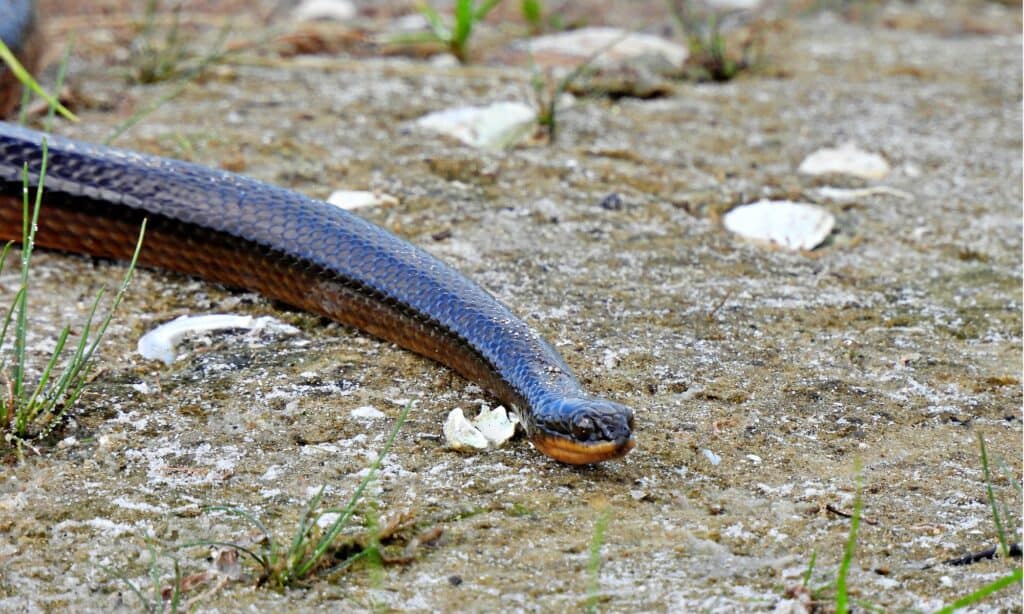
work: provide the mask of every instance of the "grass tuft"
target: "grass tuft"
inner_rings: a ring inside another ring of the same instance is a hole
[[[711,81],[722,82],[734,79],[742,72],[755,67],[761,54],[761,30],[756,27],[751,27],[745,40],[737,45],[731,45],[721,29],[721,20],[714,11],[701,11],[693,0],[666,0],[666,4],[686,40],[691,55],[687,62],[689,78],[699,81]]]
[[[370,541],[368,545],[336,565],[327,569],[334,542],[343,530],[347,528],[354,512],[364,493],[375,477],[383,460],[390,451],[399,432],[413,406],[411,402],[401,412],[381,451],[369,468],[367,474],[360,482],[343,509],[322,508],[324,486],[307,503],[289,543],[286,547],[275,539],[271,531],[252,513],[240,508],[231,506],[210,506],[209,511],[220,511],[239,517],[254,526],[263,537],[263,547],[258,550],[234,543],[205,540],[184,544],[181,548],[203,545],[235,548],[247,556],[260,569],[258,585],[280,590],[300,585],[320,570],[336,573],[363,559],[381,561],[379,540],[373,537],[378,530],[373,519],[369,525]],[[323,532],[319,531],[317,521],[326,514],[337,514],[335,521]]]
[[[441,45],[461,63],[469,63],[469,44],[474,30],[502,0],[455,0],[452,18],[446,19],[426,1],[421,0],[416,6],[428,23],[429,31],[398,36],[393,39],[394,43],[403,44],[432,43]]]
[[[94,354],[117,308],[123,299],[133,275],[144,236],[145,221],[142,226],[129,267],[107,314],[94,329],[98,308],[106,289],[101,289],[94,299],[78,342],[62,370],[56,369],[70,336],[70,325],[65,325],[59,334],[54,350],[34,385],[29,380],[30,367],[27,360],[28,300],[30,289],[30,268],[40,213],[48,160],[47,142],[42,142],[42,158],[34,202],[29,214],[30,193],[28,164],[23,169],[23,227],[19,287],[0,327],[0,347],[4,346],[13,325],[13,341],[11,349],[0,356],[0,376],[7,394],[0,396],[0,428],[6,440],[20,448],[27,440],[45,438],[77,400],[88,382]],[[1,270],[11,246],[9,242],[0,254]]]
[[[629,37],[631,33],[627,32],[599,48],[577,65],[559,81],[555,82],[537,68],[532,56],[530,57],[532,72],[531,82],[534,92],[534,98],[537,109],[537,123],[546,133],[548,142],[553,144],[556,139],[558,123],[558,104],[563,95],[573,83],[591,69],[594,62],[602,55]]]

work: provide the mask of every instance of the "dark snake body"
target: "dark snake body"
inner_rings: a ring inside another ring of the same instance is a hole
[[[501,303],[475,283],[421,249],[356,216],[328,204],[245,177],[192,164],[79,142],[0,122],[0,238],[20,241],[22,224],[22,167],[28,164],[31,186],[37,185],[44,138],[48,147],[44,202],[37,238],[37,245],[119,259],[129,258],[141,220],[149,220],[140,262],[252,290],[358,328],[441,362],[488,390],[517,411],[528,437],[542,452],[566,463],[590,463],[620,456],[632,449],[632,412],[625,406],[587,395],[558,353]]]

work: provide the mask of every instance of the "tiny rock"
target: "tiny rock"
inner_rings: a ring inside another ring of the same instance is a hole
[[[798,169],[800,173],[811,175],[840,174],[869,179],[881,179],[890,172],[890,164],[880,155],[862,150],[852,143],[848,143],[836,148],[825,148],[817,150],[805,158],[801,163]]]
[[[356,7],[347,0],[305,0],[293,9],[292,16],[298,21],[328,20],[335,21],[342,21],[354,18],[357,13]]]
[[[326,202],[333,205],[346,210],[352,210],[360,208],[378,206],[389,206],[397,204],[398,200],[393,196],[379,192],[347,190],[336,190],[330,194]]]
[[[660,56],[669,63],[675,66],[682,66],[689,54],[687,48],[657,36],[631,32],[623,29],[603,27],[591,27],[538,37],[528,42],[531,53],[538,58],[538,64],[577,64],[594,57],[594,64],[601,66],[616,64],[646,55],[655,55]]]
[[[431,113],[420,118],[416,123],[419,127],[450,136],[470,146],[485,149],[500,149],[514,145],[533,130],[536,122],[536,111],[526,104],[515,102],[497,102],[484,107],[471,106],[454,108]]]

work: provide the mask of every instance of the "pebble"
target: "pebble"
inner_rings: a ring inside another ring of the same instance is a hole
[[[717,11],[730,11],[753,10],[760,7],[763,0],[706,0],[707,5],[711,8]]]
[[[705,458],[714,466],[718,466],[721,462],[721,457],[709,449],[701,449]]]
[[[418,119],[416,123],[419,127],[450,136],[470,146],[485,149],[501,149],[514,145],[533,131],[536,125],[536,111],[531,107],[523,103],[506,101],[493,103],[484,107],[473,106],[459,107],[430,113]]]
[[[349,413],[352,417],[361,419],[372,420],[380,419],[385,417],[385,414],[372,406],[363,406],[354,409]]]
[[[835,224],[835,217],[826,210],[815,205],[788,201],[761,200],[754,203],[740,206],[729,211],[723,218],[723,223],[726,229],[745,238],[755,241],[768,243],[792,250],[811,250],[821,244],[830,234]]]
[[[809,175],[840,174],[869,179],[881,179],[890,172],[890,164],[880,155],[862,150],[853,143],[847,143],[835,148],[825,148],[817,150],[805,158],[799,166],[798,171]]]
[[[298,21],[328,20],[335,21],[343,21],[351,19],[357,15],[357,10],[353,3],[348,0],[303,0],[292,12],[292,17]]]
[[[398,204],[398,199],[391,195],[379,192],[371,191],[337,190],[329,195],[326,202],[333,205],[346,210],[352,210],[366,207],[381,206],[392,206]]]
[[[607,27],[590,27],[533,38],[528,43],[528,48],[535,57],[539,65],[547,65],[572,63],[577,64],[599,54],[593,61],[596,66],[606,66],[623,62],[647,55],[657,55],[676,67],[682,66],[689,54],[686,47],[657,36],[631,32],[627,30]]]

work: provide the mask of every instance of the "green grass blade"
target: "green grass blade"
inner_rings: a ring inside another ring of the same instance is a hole
[[[298,527],[294,535],[293,540],[288,550],[288,569],[293,569],[299,566],[304,557],[308,538],[309,532],[315,521],[313,512],[319,505],[322,499],[326,487],[322,485],[314,497],[312,497],[306,506],[300,519]]]
[[[58,403],[72,384],[77,382],[84,363],[84,357],[88,344],[93,321],[101,300],[105,293],[105,289],[101,289],[97,294],[92,303],[84,325],[83,330],[76,347],[75,351],[54,387],[52,391],[56,398],[54,404]]]
[[[454,25],[451,37],[451,41],[452,46],[464,49],[471,35],[475,19],[474,10],[475,0],[456,0],[454,16]]]
[[[128,587],[136,596],[144,606],[144,611],[150,612],[154,609],[142,592],[140,588],[131,581],[122,573],[114,569],[101,564],[97,565],[105,572],[115,577],[125,583]]]
[[[611,514],[610,509],[603,509],[597,519],[589,547],[588,568],[588,597],[585,610],[589,614],[597,613],[600,585],[600,571],[602,564],[600,552],[604,542],[604,538]]]
[[[8,241],[0,252],[0,271],[2,271],[8,255],[14,243],[13,241]]]
[[[812,555],[807,568],[803,575],[802,582],[802,586],[807,587],[811,579],[816,562],[816,551],[812,551]]]
[[[181,604],[181,582],[182,576],[180,568],[180,564],[178,560],[174,558],[174,578],[170,608],[172,613],[178,612]]]
[[[251,549],[240,545],[236,543],[213,540],[197,540],[199,541],[189,542],[175,546],[175,549],[179,550],[184,549],[201,546],[208,547],[208,546],[221,547],[237,550],[250,557],[265,569],[269,569],[269,559],[260,555]]]
[[[437,11],[424,0],[417,7],[428,23],[431,30],[438,41],[447,43],[453,38],[451,33],[444,23],[441,17]]]
[[[983,436],[979,431],[978,436],[983,472],[985,481],[987,497],[992,511],[993,520],[996,528],[1002,554],[1004,558],[1009,558],[1009,553],[1006,535],[1000,517],[992,486],[989,465],[986,448]]]
[[[482,4],[477,8],[473,16],[475,22],[479,22],[484,20],[487,16],[502,0],[484,0]]]
[[[861,468],[858,460],[855,464],[856,478],[854,508],[851,520],[849,535],[844,551],[844,555],[836,579],[836,614],[846,614],[848,607],[847,579],[856,546],[857,534],[861,518]]]
[[[115,295],[112,305],[101,325],[97,331],[95,339],[84,358],[86,361],[90,360],[107,329],[114,313],[121,303],[133,278],[143,243],[148,219],[144,219],[141,225],[136,245],[127,270],[118,291]]]
[[[158,556],[152,539],[147,537],[146,540],[146,547],[150,555],[149,574],[154,596],[153,601],[154,604],[162,604],[162,598],[159,577]]]
[[[241,518],[247,521],[253,525],[260,531],[264,538],[268,540],[268,545],[274,547],[274,540],[272,534],[264,524],[255,516],[244,509],[228,506],[220,505],[203,507],[205,511],[221,511]]]
[[[19,416],[18,435],[24,435],[27,431],[28,424],[35,420],[39,414],[46,411],[49,405],[44,397],[44,393],[51,374],[59,358],[70,333],[70,326],[65,325],[62,329],[50,358],[47,363],[36,387],[26,400],[25,407]]]
[[[337,574],[343,571],[359,560],[368,556],[369,551],[365,549],[351,555],[338,564],[324,571],[324,576],[329,576]]]
[[[72,32],[69,38],[61,61],[59,65],[54,85],[54,90],[59,96],[66,77],[67,66],[74,46],[74,33]],[[47,114],[43,124],[45,132],[50,132],[57,108],[51,102],[48,106]]]
[[[542,10],[540,0],[521,0],[521,12],[525,20],[535,29],[539,29],[541,24]]]
[[[8,308],[0,334],[0,346],[2,346],[6,338],[10,323],[13,321],[17,306],[21,300],[21,296],[25,293],[25,288],[19,288],[11,304]],[[3,372],[6,366],[7,357],[6,352],[0,360],[0,372]]]
[[[63,116],[69,120],[77,122],[78,118],[69,110],[65,107],[53,96],[44,90],[14,55],[5,43],[0,39],[0,58],[19,82],[46,101],[50,106],[55,108]]]
[[[1018,567],[1012,573],[989,584],[955,601],[951,604],[940,609],[934,614],[950,614],[958,610],[969,606],[979,602],[990,595],[1014,584],[1021,584],[1024,580],[1022,576],[1022,568]]]
[[[16,316],[14,358],[15,362],[14,397],[21,400],[23,394],[27,323],[28,275],[36,231],[38,227],[38,218],[42,200],[43,189],[48,161],[48,141],[44,138],[41,145],[42,157],[33,209],[30,219],[28,214],[29,192],[29,175],[27,162],[23,167],[22,177],[23,183],[23,222],[21,268],[21,287],[25,290],[21,297]]]

